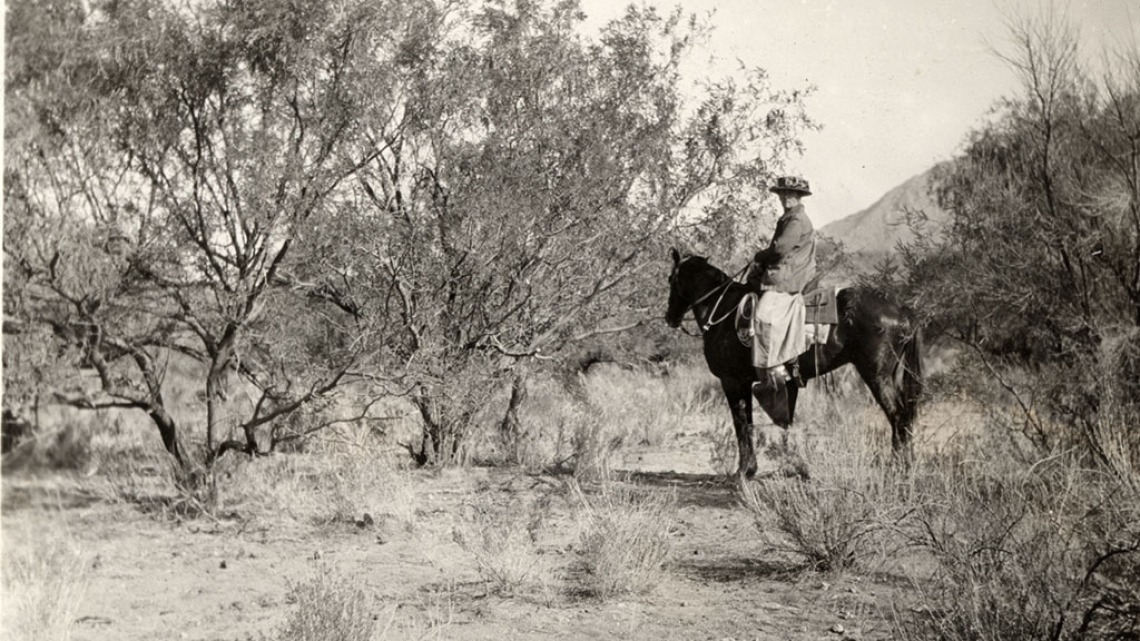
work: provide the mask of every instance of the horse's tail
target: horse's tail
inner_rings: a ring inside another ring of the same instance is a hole
[[[895,369],[895,385],[899,395],[898,420],[908,434],[918,416],[919,405],[924,393],[924,368],[922,356],[922,341],[921,330],[912,318],[909,324],[911,332],[904,340],[899,361]]]

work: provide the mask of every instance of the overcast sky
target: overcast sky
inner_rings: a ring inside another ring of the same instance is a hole
[[[982,0],[648,0],[665,11],[677,5],[701,15],[713,9],[714,36],[699,59],[714,59],[707,65],[698,65],[696,73],[723,75],[738,66],[737,60],[767,69],[776,88],[793,89],[814,84],[818,90],[807,102],[808,113],[824,127],[805,136],[806,155],[791,161],[791,168],[809,180],[815,194],[806,204],[818,226],[865,208],[888,190],[956,153],[970,128],[980,124],[998,97],[1017,93],[1016,78],[991,50],[1007,43],[1004,19],[1015,5],[1039,10],[1048,0],[1015,2]],[[1103,44],[1140,42],[1140,3],[1136,0],[1075,0],[1059,4],[1080,27],[1088,55],[1099,56]],[[612,0],[580,0],[591,24],[601,24],[619,15],[628,2]]]

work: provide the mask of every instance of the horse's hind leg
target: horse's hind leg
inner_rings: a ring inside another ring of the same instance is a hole
[[[892,443],[892,448],[896,455],[910,456],[910,442],[912,429],[905,410],[902,396],[894,383],[892,372],[888,371],[867,371],[863,368],[856,367],[864,380],[876,401],[885,414],[891,427]]]
[[[722,387],[731,410],[735,432],[737,437],[739,461],[736,475],[740,478],[751,478],[757,473],[757,462],[753,444],[752,405],[751,386],[749,382],[735,379],[721,379]]]

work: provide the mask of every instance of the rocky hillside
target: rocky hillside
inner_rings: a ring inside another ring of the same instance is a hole
[[[933,169],[913,177],[889,191],[876,202],[865,209],[820,228],[822,265],[829,263],[841,242],[846,259],[839,264],[831,266],[823,280],[824,284],[848,284],[861,273],[871,272],[896,249],[898,243],[912,241],[915,235],[908,221],[908,212],[924,212],[927,218],[927,228],[936,232],[947,222],[948,214],[938,206],[931,191]]]
[[[913,240],[914,234],[909,225],[907,212],[924,211],[934,229],[945,223],[947,215],[936,203],[930,191],[933,168],[908,180],[891,190],[869,207],[825,226],[820,231],[823,236],[842,243],[846,250],[853,253],[883,256],[893,252],[898,242]]]

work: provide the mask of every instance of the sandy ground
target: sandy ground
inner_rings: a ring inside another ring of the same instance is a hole
[[[602,601],[576,590],[571,570],[578,531],[563,477],[534,476],[503,469],[472,468],[437,472],[410,472],[420,503],[413,528],[402,527],[382,518],[370,525],[343,523],[314,527],[254,525],[237,513],[218,520],[201,517],[185,521],[143,513],[136,504],[108,502],[83,489],[83,478],[5,478],[3,486],[3,535],[6,550],[32,545],[47,531],[66,534],[91,565],[72,638],[77,640],[228,639],[270,638],[287,616],[289,585],[312,578],[322,566],[331,566],[376,596],[375,616],[385,638],[504,639],[889,639],[892,608],[906,601],[907,585],[890,575],[824,575],[796,568],[789,558],[764,547],[749,513],[739,505],[733,484],[711,472],[707,445],[694,442],[628,450],[621,465],[630,474],[625,482],[656,491],[676,493],[677,505],[673,553],[665,579],[652,593]],[[506,502],[552,496],[538,546],[556,568],[546,588],[511,597],[490,594],[471,557],[452,538],[456,510],[473,496]]]

